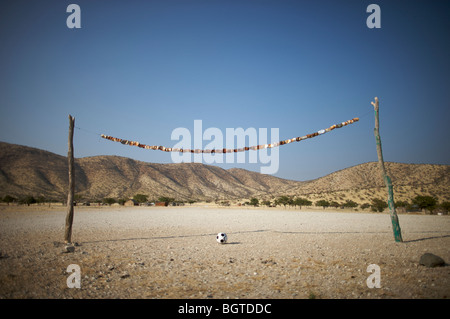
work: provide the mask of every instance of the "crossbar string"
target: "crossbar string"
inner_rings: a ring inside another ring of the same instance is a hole
[[[191,149],[175,148],[160,146],[142,144],[142,143],[135,141],[131,141],[124,139],[118,138],[103,134],[101,134],[101,137],[108,140],[121,143],[125,145],[136,146],[144,149],[159,150],[167,152],[195,153],[229,153],[263,149],[276,147],[294,142],[298,142],[324,134],[333,130],[337,128],[340,128],[359,121],[359,118],[356,117],[348,121],[336,124],[329,127],[307,135],[284,140],[277,142],[268,144],[264,144],[248,147],[239,148],[235,149],[229,149],[225,148],[221,149]]]

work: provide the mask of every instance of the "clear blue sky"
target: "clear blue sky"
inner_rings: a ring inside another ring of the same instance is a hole
[[[279,128],[280,139],[305,135],[355,117],[361,117],[360,122],[309,140],[280,147],[280,167],[275,176],[297,180],[313,179],[350,166],[377,160],[373,130],[374,124],[373,109],[370,103],[377,95],[380,100],[381,136],[385,161],[412,163],[450,164],[449,138],[450,74],[450,1],[281,1],[248,0],[116,1],[25,1],[11,0],[0,3],[0,141],[41,148],[61,155],[67,155],[68,113],[76,117],[75,156],[117,155],[148,162],[172,163],[170,153],[139,149],[100,139],[98,134],[103,133],[152,145],[172,146],[177,142],[170,139],[172,131],[179,126],[193,130],[194,119],[202,119],[204,128],[217,127],[225,132],[226,128]],[[369,29],[366,25],[367,5],[377,3],[381,9],[381,29]],[[73,2],[81,7],[81,29],[68,29],[66,7]],[[238,167],[259,171],[261,164],[214,164],[224,168]]]

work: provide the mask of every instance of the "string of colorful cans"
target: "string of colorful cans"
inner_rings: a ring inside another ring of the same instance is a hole
[[[328,128],[320,130],[316,132],[299,137],[288,139],[273,143],[268,144],[264,144],[248,147],[233,149],[226,148],[220,149],[191,149],[175,148],[160,146],[142,144],[142,143],[135,141],[131,141],[102,134],[101,133],[101,137],[108,140],[121,143],[125,145],[136,146],[144,149],[157,150],[168,152],[195,153],[227,153],[240,152],[252,150],[257,150],[276,147],[294,142],[298,142],[324,134],[333,130],[337,128],[340,128],[359,121],[359,118],[353,118],[353,119],[340,123],[333,125]]]

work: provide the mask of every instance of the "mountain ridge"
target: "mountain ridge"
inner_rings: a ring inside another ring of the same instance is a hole
[[[121,198],[129,198],[138,193],[146,194],[151,198],[162,196],[174,197],[178,200],[232,200],[247,199],[253,197],[270,199],[283,195],[306,197],[310,199],[345,200],[351,199],[361,203],[374,196],[384,198],[384,185],[376,162],[369,162],[342,169],[313,180],[299,181],[284,179],[239,168],[224,169],[216,166],[199,163],[171,163],[165,164],[145,162],[115,155],[100,155],[80,158],[75,158],[76,194],[87,200],[101,199],[106,197]],[[0,197],[7,195],[18,197],[28,195],[59,200],[66,198],[68,185],[67,158],[38,148],[0,142]],[[450,166],[439,164],[410,164],[386,162],[386,167],[393,181],[396,200],[410,200],[415,195],[419,194],[436,196],[439,200],[450,200],[449,190],[450,182]]]

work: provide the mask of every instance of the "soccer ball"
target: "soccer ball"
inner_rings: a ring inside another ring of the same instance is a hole
[[[217,242],[223,244],[227,242],[227,234],[223,233],[218,233],[216,237]]]

